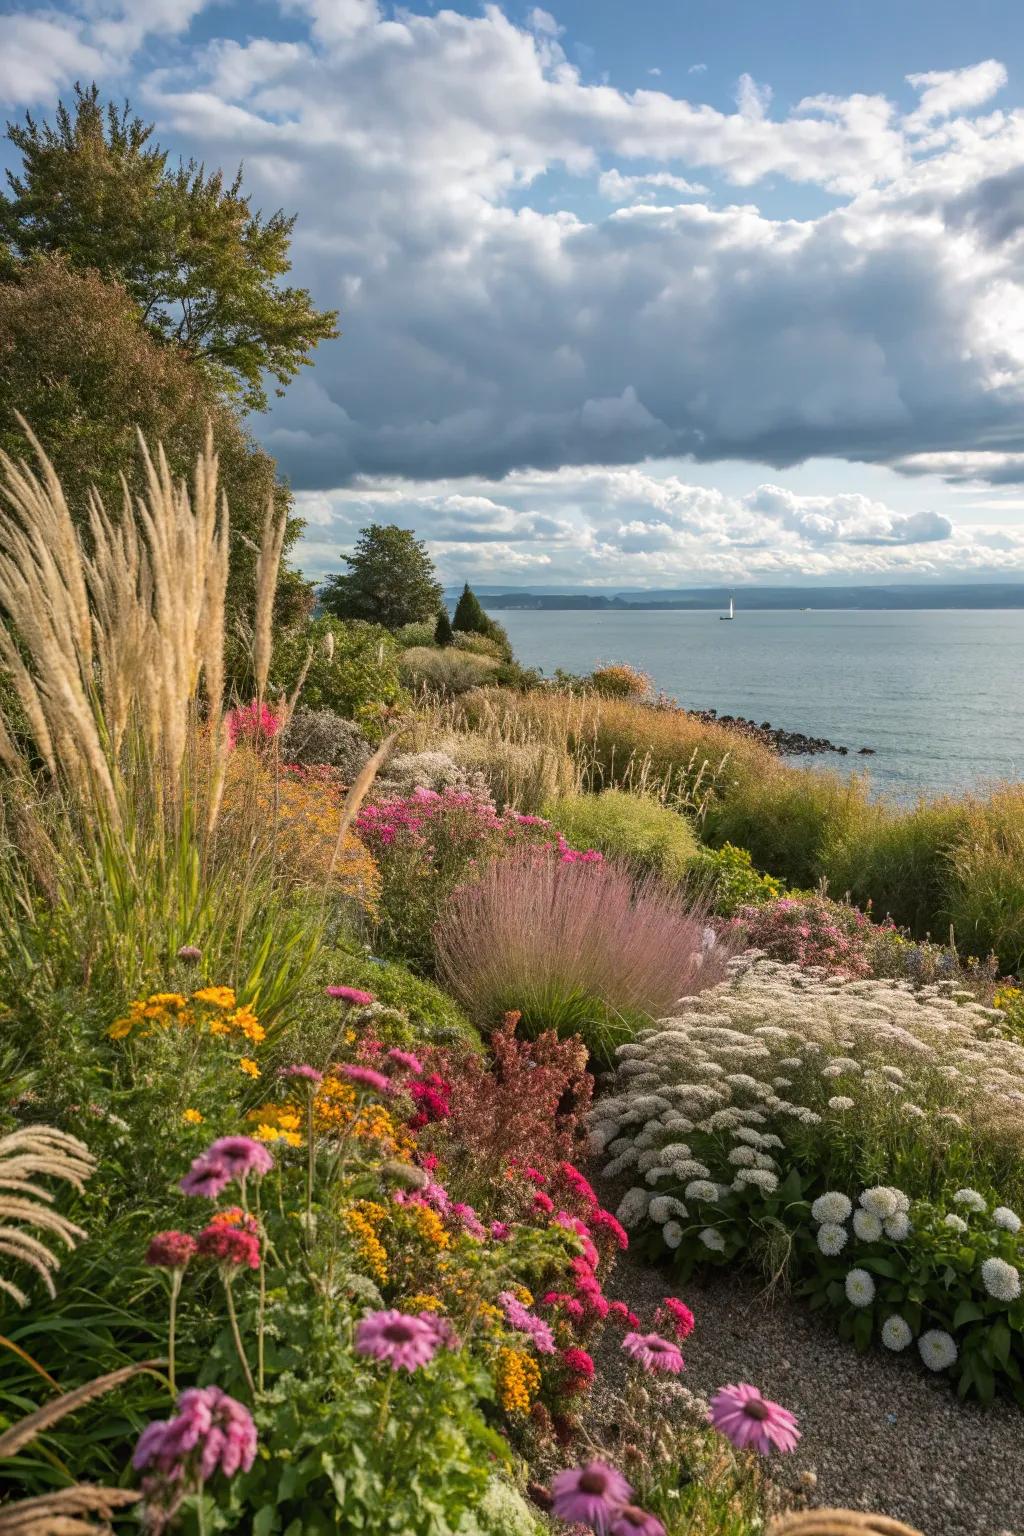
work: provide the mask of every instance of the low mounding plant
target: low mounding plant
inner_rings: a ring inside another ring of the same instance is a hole
[[[630,1037],[638,1022],[663,1013],[681,997],[717,983],[725,973],[727,946],[713,943],[701,911],[686,906],[651,876],[638,882],[630,870],[607,863],[568,863],[526,855],[492,863],[472,882],[456,891],[434,932],[439,973],[478,1024],[492,1024],[509,1011],[520,1011],[524,1030],[535,1035],[545,1029],[582,1034],[594,1057],[607,1059],[614,1040]]]
[[[352,784],[371,756],[372,748],[358,726],[329,709],[296,708],[293,712],[280,736],[280,753],[282,762],[306,765],[325,765],[336,769],[343,783]]]
[[[400,654],[400,666],[403,678],[410,688],[443,695],[458,695],[486,683],[497,669],[498,663],[495,658],[460,650],[453,646],[444,648],[428,647],[411,647]]]
[[[640,699],[651,693],[651,680],[648,675],[626,663],[609,663],[596,668],[590,675],[588,681],[591,688],[597,693],[607,697]]]
[[[667,884],[678,885],[698,853],[698,843],[689,822],[679,813],[669,809],[650,796],[609,789],[595,795],[579,794],[566,796],[547,805],[544,814],[577,846],[593,847],[641,872],[659,875]]]
[[[691,863],[688,872],[689,881],[695,889],[701,891],[716,914],[725,917],[732,917],[740,908],[758,906],[775,901],[783,894],[782,882],[757,871],[747,850],[726,842],[720,849],[701,848]]]
[[[671,1259],[685,1278],[697,1264],[755,1263],[776,1280],[787,1274],[815,1304],[839,1311],[842,1330],[863,1348],[875,1337],[895,1352],[914,1342],[931,1370],[952,1369],[962,1392],[990,1396],[997,1388],[1024,1398],[1024,1241],[1020,1219],[1024,1046],[1004,1036],[1002,1012],[984,1007],[951,982],[915,989],[906,982],[826,979],[776,962],[738,957],[730,981],[684,1003],[675,1016],[621,1047],[614,1091],[592,1112],[592,1142],[606,1153],[605,1176],[635,1179],[619,1206],[619,1220],[639,1232],[646,1252]]]
[[[772,959],[799,964],[803,967],[820,967],[832,974],[853,979],[870,976],[873,971],[872,955],[874,928],[868,916],[851,904],[832,901],[821,895],[782,897],[765,904],[740,908],[731,922],[743,947],[761,950]]]

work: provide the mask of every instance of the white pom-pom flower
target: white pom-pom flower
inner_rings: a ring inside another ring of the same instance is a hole
[[[944,1225],[961,1234],[965,1233],[969,1230],[967,1222],[954,1213],[949,1213],[944,1218]]]
[[[1021,1294],[1021,1276],[1019,1271],[1012,1265],[998,1257],[991,1257],[982,1264],[981,1270],[983,1283],[988,1294],[998,1300],[1008,1302],[1016,1300]]]
[[[828,1108],[836,1112],[847,1112],[855,1107],[854,1100],[846,1096],[840,1095],[832,1096],[828,1101]]]
[[[817,1244],[821,1253],[829,1257],[838,1255],[845,1246],[848,1240],[848,1232],[844,1226],[832,1223],[825,1223],[820,1226],[817,1235]]]
[[[1011,1208],[1001,1206],[994,1209],[992,1213],[992,1221],[995,1226],[1011,1233],[1017,1233],[1021,1227],[1021,1219]]]
[[[817,1198],[812,1204],[811,1213],[814,1220],[824,1223],[842,1223],[848,1219],[852,1211],[852,1203],[844,1193],[837,1191],[828,1191]]]
[[[890,1186],[875,1186],[862,1192],[859,1198],[859,1205],[884,1221],[894,1215],[900,1210],[909,1209],[909,1199],[900,1191]]]
[[[703,1201],[717,1201],[721,1196],[720,1187],[714,1182],[703,1179],[696,1179],[687,1184],[684,1192],[686,1200]]]
[[[616,1212],[617,1218],[623,1226],[629,1229],[636,1226],[646,1216],[650,1197],[645,1190],[637,1186],[633,1186],[623,1195]]]
[[[971,1212],[980,1214],[986,1211],[987,1204],[983,1196],[976,1190],[969,1188],[963,1188],[956,1191],[952,1198],[954,1203],[959,1205]]]
[[[884,1321],[881,1331],[881,1339],[884,1346],[892,1352],[900,1352],[909,1346],[913,1339],[913,1332],[903,1317],[894,1314]]]
[[[651,1220],[661,1225],[669,1221],[675,1216],[688,1217],[687,1207],[675,1197],[663,1195],[651,1199],[648,1209],[648,1214]]]
[[[860,1308],[871,1305],[875,1296],[876,1289],[874,1280],[869,1272],[862,1268],[854,1268],[849,1271],[845,1280],[845,1291],[848,1301],[854,1306]]]
[[[957,1345],[950,1334],[941,1329],[931,1329],[918,1339],[918,1349],[923,1363],[932,1371],[939,1372],[947,1369],[955,1363],[958,1357]]]
[[[662,1225],[662,1237],[667,1246],[671,1249],[677,1249],[683,1240],[684,1232],[682,1227],[677,1221],[671,1220]]]
[[[719,1231],[713,1228],[704,1228],[698,1234],[699,1241],[711,1252],[722,1252],[726,1248],[725,1240]]]
[[[857,1237],[863,1241],[870,1242],[878,1241],[882,1235],[883,1227],[880,1219],[874,1212],[861,1208],[853,1213],[853,1227]]]
[[[893,1241],[900,1242],[905,1241],[911,1233],[911,1223],[907,1213],[900,1211],[883,1223],[885,1235]]]

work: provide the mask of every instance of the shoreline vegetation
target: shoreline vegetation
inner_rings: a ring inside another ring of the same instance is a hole
[[[595,610],[624,611],[720,611],[728,608],[729,596],[736,596],[740,607],[748,611],[893,611],[923,609],[1016,609],[1024,607],[1024,583],[987,583],[968,584],[925,584],[913,586],[773,587],[756,586],[620,592],[609,594],[586,591],[532,591],[528,589],[479,588],[484,607],[498,611],[526,610],[549,611]]]
[[[195,165],[172,170],[146,125],[90,89],[55,117],[9,130],[24,163],[2,200],[7,257],[0,298],[0,1530],[32,1536],[331,1536],[797,1536],[818,1494],[801,1447],[843,1434],[828,1383],[752,1353],[736,1380],[684,1368],[721,1358],[730,1313],[690,1280],[712,1270],[821,1317],[862,1393],[854,1351],[927,1384],[943,1416],[1024,1409],[1024,784],[902,808],[870,799],[865,779],[787,764],[771,731],[678,710],[624,664],[546,679],[518,664],[504,631],[467,583],[450,614],[427,548],[408,529],[371,523],[320,598],[287,561],[298,527],[287,491],[244,431],[240,407],[261,408],[267,374],[285,385],[336,321],[286,286],[291,219],[253,214],[241,183]],[[915,1438],[897,1433],[884,1479],[862,1480],[853,1503],[891,1503]],[[928,1536],[943,1536],[945,1508],[925,1491],[911,1513]],[[987,1509],[1016,1526],[1015,1492],[994,1479]],[[37,438],[20,414],[23,389],[42,414]]]

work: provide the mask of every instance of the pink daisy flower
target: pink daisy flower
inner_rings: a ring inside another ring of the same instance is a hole
[[[765,1456],[774,1450],[789,1452],[795,1450],[800,1434],[795,1416],[775,1402],[765,1399],[757,1388],[747,1383],[723,1387],[711,1398],[709,1417],[711,1424],[739,1450],[750,1448]]]
[[[292,1064],[279,1069],[278,1076],[284,1079],[303,1079],[315,1085],[323,1082],[323,1073],[307,1064]]]
[[[411,1372],[430,1362],[441,1342],[436,1325],[428,1324],[422,1317],[388,1309],[366,1314],[357,1326],[355,1336],[355,1349],[357,1353],[389,1363],[393,1370],[404,1369]]]
[[[679,1374],[685,1367],[680,1351],[674,1343],[655,1333],[642,1334],[633,1331],[622,1338],[622,1348],[629,1357],[641,1365],[644,1370],[652,1374],[658,1373]]]
[[[204,1155],[211,1163],[218,1163],[224,1167],[232,1179],[242,1178],[251,1173],[264,1175],[274,1167],[273,1157],[264,1145],[245,1136],[226,1136],[212,1143]]]
[[[556,1518],[571,1524],[579,1523],[587,1525],[603,1536],[610,1531],[612,1521],[632,1495],[632,1488],[623,1475],[607,1463],[592,1461],[581,1467],[563,1470],[554,1476],[551,1484],[552,1512]]]

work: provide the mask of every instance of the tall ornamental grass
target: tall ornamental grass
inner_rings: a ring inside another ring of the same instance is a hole
[[[197,460],[191,488],[173,481],[161,449],[152,457],[143,445],[145,492],[132,503],[127,491],[117,517],[92,492],[85,531],[76,530],[58,478],[31,433],[38,466],[0,456],[0,669],[6,675],[0,729],[0,995],[26,1022],[35,1045],[41,1010],[59,1022],[66,1014],[61,997],[94,993],[99,1011],[167,972],[179,945],[193,945],[271,1019],[290,996],[313,941],[308,914],[290,910],[287,891],[275,878],[272,816],[238,831],[220,823],[230,746],[224,698],[225,595],[228,570],[229,512],[217,486],[218,463],[210,440]],[[283,519],[268,506],[257,564],[257,598],[252,630],[253,670],[262,701],[270,658],[272,606],[283,537]]]
[[[630,1038],[639,1025],[669,1009],[681,998],[717,984],[725,974],[728,946],[710,943],[703,913],[668,894],[655,876],[637,882],[632,871],[606,862],[566,863],[531,853],[490,863],[475,881],[455,891],[433,934],[440,977],[479,1025],[494,1025],[507,1011],[520,1011],[524,1028],[532,1035],[551,1028],[564,1035],[579,1031],[596,1059],[607,1060],[617,1042]]]

